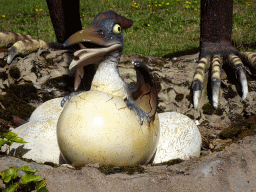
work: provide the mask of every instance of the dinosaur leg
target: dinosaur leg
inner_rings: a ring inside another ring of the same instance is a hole
[[[198,106],[201,93],[204,86],[205,78],[205,73],[211,71],[212,102],[214,107],[217,108],[218,104],[219,92],[221,79],[220,74],[220,70],[223,63],[228,62],[233,69],[235,73],[237,78],[240,82],[242,90],[242,99],[245,99],[248,92],[247,82],[245,72],[245,68],[242,61],[240,57],[250,65],[250,67],[256,69],[256,53],[240,53],[236,48],[232,46],[231,41],[232,24],[233,4],[233,0],[201,0],[201,20],[200,31],[201,29],[200,38],[200,58],[198,66],[197,66],[192,84],[194,108],[197,108]]]
[[[58,43],[63,43],[73,34],[78,31],[82,29],[82,27],[80,19],[79,4],[79,0],[66,1],[64,0],[46,0],[47,2],[48,7],[51,19],[54,29]]]
[[[62,44],[52,42],[48,42],[34,38],[29,35],[24,35],[16,33],[10,32],[0,32],[0,48],[6,48],[6,49],[10,47],[8,56],[7,61],[8,64],[10,64],[16,55],[20,55],[24,56],[29,54],[30,53],[39,49],[47,48],[60,49],[64,48]]]
[[[16,55],[20,55],[24,56],[39,49],[47,48],[58,49],[62,49],[64,48],[62,44],[70,36],[74,33],[82,29],[79,12],[79,0],[75,0],[71,3],[67,1],[57,0],[47,0],[47,3],[49,10],[52,22],[55,32],[58,43],[51,42],[47,42],[42,40],[36,39],[28,35],[23,35],[11,32],[5,33],[0,32],[0,48],[7,48],[11,47],[8,54],[7,63],[10,64]]]

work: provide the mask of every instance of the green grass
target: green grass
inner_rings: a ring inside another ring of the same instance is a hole
[[[112,10],[134,21],[134,26],[124,32],[124,54],[130,54],[137,53],[148,56],[173,56],[182,53],[186,54],[199,51],[199,40],[200,30],[199,26],[200,22],[200,1],[170,0],[152,1],[154,0],[138,0],[134,1],[128,0],[80,0],[80,11],[82,24],[84,28],[91,22],[96,14],[109,10]],[[54,32],[49,15],[47,6],[45,0],[0,0],[0,31],[8,32],[9,31],[25,34],[29,34],[34,37],[49,41],[56,41]],[[256,51],[256,0],[251,1],[235,0],[234,3],[233,31],[232,38],[233,42],[238,49],[242,51]]]

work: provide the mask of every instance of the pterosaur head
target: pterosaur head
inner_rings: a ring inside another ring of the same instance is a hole
[[[68,38],[64,44],[65,47],[75,44],[80,44],[81,49],[74,53],[75,58],[70,65],[69,69],[72,71],[80,67],[99,62],[101,60],[107,55],[111,52],[118,50],[122,53],[123,43],[123,31],[121,30],[131,27],[133,23],[133,21],[124,17],[123,17],[112,11],[106,11],[108,12],[101,13],[97,15],[89,26],[84,29],[77,32]]]

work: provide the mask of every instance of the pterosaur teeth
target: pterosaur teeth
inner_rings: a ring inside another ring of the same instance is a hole
[[[201,94],[201,90],[196,90],[198,91],[193,91],[193,99],[194,109],[197,109],[199,101],[199,99]]]

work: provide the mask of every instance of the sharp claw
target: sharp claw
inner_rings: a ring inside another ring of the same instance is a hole
[[[73,96],[78,94],[84,91],[76,91],[78,92],[73,92],[69,95],[64,96],[61,102],[61,107],[64,108],[66,104],[70,101]]]
[[[199,101],[199,99],[201,94],[201,90],[196,90],[198,91],[193,91],[193,99],[194,109],[197,109]]]
[[[150,125],[150,118],[148,114],[149,113],[147,113],[142,110],[139,112],[140,120],[140,124],[142,125],[144,121],[148,127],[149,123]]]
[[[242,93],[243,93],[242,98],[243,101],[247,96],[248,92],[248,88],[246,74],[244,69],[242,68],[241,68],[238,73],[239,73],[239,79],[241,83]]]
[[[198,65],[197,65],[193,80],[192,86],[193,94],[193,99],[194,109],[197,109],[199,103],[199,99],[201,95],[201,92],[203,88],[204,80],[205,79],[204,76],[206,71],[208,71],[210,64],[210,57],[208,56],[200,59]]]
[[[16,47],[12,47],[10,51],[9,52],[7,59],[7,64],[10,64],[14,58],[18,53],[17,48]]]
[[[134,111],[136,116],[138,120],[141,125],[143,124],[144,121],[148,127],[150,123],[150,118],[149,114],[144,111],[139,107],[137,105],[134,101],[127,99],[125,99],[125,101],[127,105],[128,108]]]
[[[232,54],[228,56],[230,57],[229,58],[231,65],[232,63],[235,71],[236,76],[239,80],[240,81],[243,95],[242,94],[242,99],[243,101],[246,97],[248,93],[248,88],[246,75],[246,71],[244,66],[240,58],[237,56],[233,54]]]
[[[20,36],[24,37],[24,40],[21,40],[14,43],[9,52],[8,58],[7,59],[7,63],[10,64],[16,55],[21,55],[25,56],[34,51],[37,51],[38,49],[49,48],[56,49],[60,49],[63,47],[62,44],[50,42],[46,42],[42,40],[35,39],[29,36],[25,36],[21,35]]]
[[[71,97],[71,95],[68,95],[64,96],[61,102],[61,107],[64,108],[65,104],[66,104],[70,101]]]
[[[212,82],[212,103],[214,108],[217,109],[218,107],[219,94],[220,86],[220,81],[216,79],[213,79]]]

